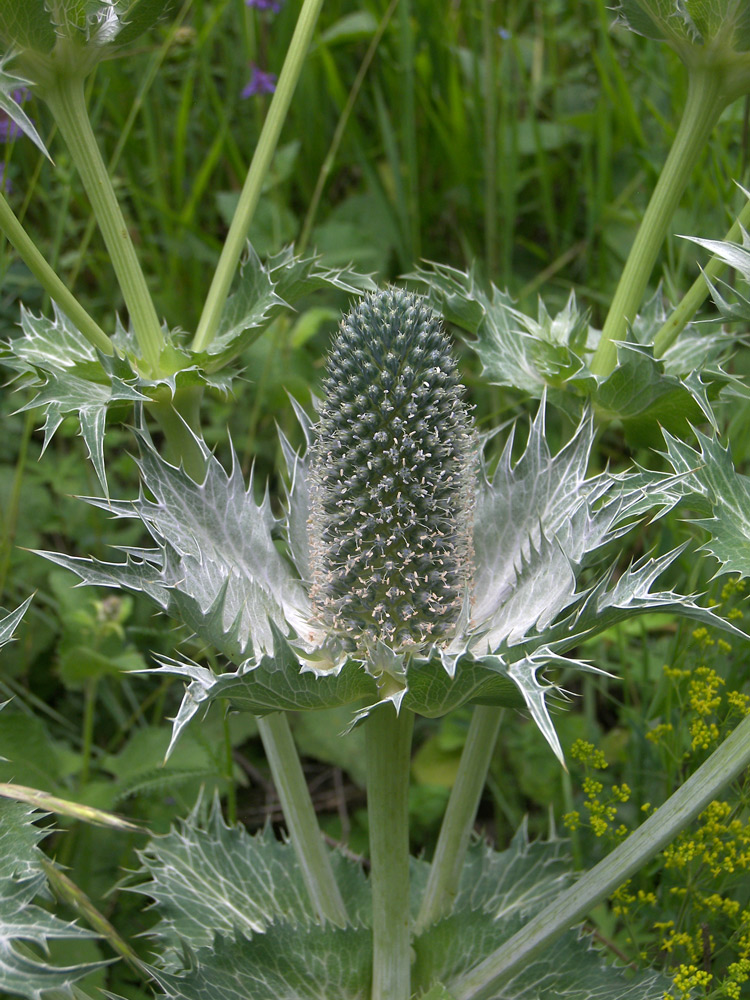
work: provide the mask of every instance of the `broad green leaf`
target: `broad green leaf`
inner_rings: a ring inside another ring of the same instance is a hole
[[[577,420],[588,403],[594,406],[599,418],[621,421],[640,446],[647,442],[645,437],[657,424],[683,435],[691,423],[713,418],[708,400],[732,379],[719,366],[733,344],[729,337],[714,341],[690,328],[692,354],[676,351],[669,358],[655,360],[651,343],[666,315],[660,290],[644,307],[644,314],[634,320],[632,341],[618,345],[618,365],[608,377],[595,376],[588,367],[599,337],[571,294],[563,311],[552,317],[540,301],[536,320],[516,309],[509,295],[492,286],[488,294],[478,286],[473,271],[463,272],[441,265],[431,265],[431,269],[419,269],[407,277],[425,286],[428,300],[447,320],[473,335],[465,341],[479,355],[485,377],[492,383],[507,386],[539,399],[546,396]],[[684,363],[690,358],[701,371],[700,378]]]
[[[23,946],[32,944],[44,949],[48,941],[55,939],[68,940],[98,936],[73,924],[62,921],[34,903],[35,897],[46,892],[46,878],[42,865],[43,857],[37,845],[43,833],[32,824],[33,810],[27,805],[0,799],[0,988],[14,995],[36,1000],[41,1000],[43,992],[55,989],[70,992],[72,984],[106,963],[90,963],[64,967],[58,967],[26,950]]]
[[[617,347],[618,366],[599,385],[595,396],[597,408],[601,414],[622,421],[627,432],[640,445],[657,443],[658,428],[665,427],[678,434],[688,434],[691,425],[714,418],[707,400],[702,403],[685,381],[665,372],[665,363],[654,358],[652,348],[632,343],[619,343]]]
[[[236,671],[216,675],[208,668],[189,663],[162,659],[161,671],[190,680],[180,708],[173,721],[173,736],[171,748],[184,728],[193,717],[216,699],[226,699],[236,709],[262,716],[277,711],[310,711],[351,704],[366,699],[371,703],[378,699],[374,678],[359,664],[350,659],[339,670],[328,673],[305,672],[288,644],[277,634],[276,652],[264,655],[259,661],[244,661]]]
[[[493,285],[488,295],[479,286],[472,271],[464,272],[441,265],[432,265],[432,270],[420,269],[406,277],[427,287],[426,296],[435,309],[449,321],[474,334],[476,338],[466,340],[480,357],[484,374],[492,384],[510,386],[540,399],[546,387],[556,387],[568,382],[596,384],[593,376],[587,372],[583,358],[595,348],[595,333],[589,328],[587,316],[579,310],[572,294],[563,312],[552,318],[540,301],[538,318],[534,320],[514,308],[511,297]]]
[[[275,924],[286,923],[302,932],[315,926],[317,918],[291,843],[277,839],[270,827],[252,836],[241,825],[227,826],[223,820],[219,803],[216,799],[204,820],[200,814],[207,812],[201,804],[165,836],[154,838],[140,854],[143,874],[148,880],[135,885],[134,890],[154,899],[161,921],[149,932],[159,940],[170,956],[169,963],[178,961],[183,943],[194,951],[210,947],[215,936],[252,938],[265,933]],[[337,853],[332,856],[337,874],[348,897],[350,918],[358,925],[369,922],[365,875],[358,864]]]
[[[115,43],[119,46],[129,44],[150,28],[161,18],[169,14],[176,5],[176,0],[124,0],[121,4],[122,12],[122,26],[115,39]]]
[[[262,263],[248,243],[246,259],[239,276],[236,289],[227,301],[221,316],[218,333],[206,351],[193,356],[208,372],[222,368],[236,357],[260,335],[277,316],[291,307],[304,296],[316,290],[327,288],[358,295],[375,287],[371,278],[348,269],[328,269],[321,266],[316,256],[296,257],[290,246]]]
[[[156,970],[152,973],[163,990],[166,1000],[366,1000],[370,995],[371,963],[371,936],[368,930],[353,928],[338,930],[326,925],[301,934],[287,924],[281,924],[268,934],[251,940],[216,938],[211,948],[198,951],[194,966],[184,974],[176,975]]]
[[[0,6],[0,37],[6,46],[13,48],[28,47],[44,53],[49,52],[55,42],[55,35],[45,0],[4,0]]]
[[[572,875],[565,842],[554,838],[546,842],[529,842],[525,828],[521,827],[508,850],[498,853],[478,844],[470,850],[451,915],[426,930],[414,943],[416,955],[414,982],[426,990],[437,980],[449,994],[453,985],[463,973],[487,956],[493,949],[493,940],[501,944],[572,882]],[[550,997],[568,997],[577,1000],[661,1000],[672,980],[654,973],[630,975],[624,971],[605,964],[600,953],[593,948],[588,938],[573,929],[516,977],[492,995],[492,1000],[541,1000]]]
[[[201,822],[198,810],[165,837],[154,838],[142,855],[144,882],[134,888],[153,899],[159,919],[152,932],[162,957],[152,974],[170,1000],[363,1000],[370,996],[371,960],[369,889],[360,865],[334,852],[331,860],[353,924],[343,930],[317,925],[291,845],[277,841],[269,830],[251,837],[242,828],[225,826],[216,803],[209,817]],[[470,849],[451,914],[414,940],[413,989],[420,1000],[452,1000],[452,985],[462,973],[488,955],[571,883],[573,876],[564,840],[529,842],[525,826],[520,829],[507,850],[497,853],[478,841]],[[605,964],[587,939],[572,931],[497,996],[537,1000],[552,995],[587,1000],[643,997],[647,1000],[661,1000],[668,981],[652,973],[632,976]],[[429,870],[427,862],[413,859],[411,874],[411,911],[416,914]]]

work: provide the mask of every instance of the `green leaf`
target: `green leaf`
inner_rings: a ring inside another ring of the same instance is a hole
[[[657,443],[659,428],[664,427],[676,434],[687,434],[691,426],[706,419],[715,420],[706,399],[701,406],[701,400],[685,381],[665,372],[665,363],[653,357],[653,348],[633,343],[618,343],[617,348],[617,366],[599,385],[596,395],[596,405],[602,414],[622,421],[630,438],[640,446]]]
[[[265,933],[275,924],[287,923],[301,931],[315,927],[317,918],[291,843],[278,841],[270,827],[251,836],[242,825],[226,826],[217,798],[205,817],[206,809],[200,803],[192,813],[166,836],[154,838],[141,854],[142,873],[148,880],[135,885],[135,890],[154,899],[161,920],[151,931],[176,961],[183,944],[195,951],[210,946],[217,934],[228,939],[243,936],[249,939]],[[357,924],[367,921],[367,899],[365,878],[360,865],[335,853],[333,860],[351,903],[350,916]]]
[[[172,746],[189,721],[217,698],[227,699],[235,709],[262,716],[277,711],[310,711],[351,704],[364,698],[373,703],[377,698],[377,689],[374,680],[359,663],[349,660],[339,670],[321,674],[303,670],[299,661],[282,635],[278,634],[274,653],[265,655],[258,661],[251,660],[241,663],[237,671],[216,675],[208,668],[189,663],[162,659],[161,671],[190,679],[180,708],[174,720]]]
[[[367,1000],[370,994],[371,962],[371,932],[361,929],[338,930],[328,926],[316,928],[303,935],[285,923],[268,934],[249,941],[240,939],[232,942],[218,936],[210,949],[205,949],[195,954],[195,965],[184,974],[176,975],[156,971],[152,973],[164,991],[166,1000],[323,1000]]]
[[[363,1000],[370,996],[371,954],[369,887],[360,865],[335,852],[331,858],[352,924],[343,930],[317,924],[291,844],[278,842],[268,830],[250,837],[242,827],[227,827],[215,803],[207,820],[200,820],[200,808],[163,838],[154,838],[142,854],[144,881],[134,888],[152,898],[160,919],[152,932],[163,955],[151,972],[169,1000]],[[481,961],[574,880],[565,841],[530,842],[524,825],[505,852],[495,852],[479,841],[471,846],[451,915],[428,929],[415,940],[414,992],[422,1000],[452,1000],[452,986],[468,968]],[[538,1000],[542,996],[568,996],[577,1000],[629,998],[660,1000],[670,981],[652,973],[632,975],[606,965],[587,939],[571,931],[496,996],[502,999]],[[416,913],[430,867],[422,860],[412,860],[410,909]]]
[[[565,842],[555,838],[545,842],[529,842],[524,825],[518,832],[508,850],[498,853],[476,843],[469,853],[451,915],[428,928],[415,942],[414,982],[426,989],[437,980],[449,993],[463,973],[479,962],[555,898],[573,880]],[[578,1000],[637,1000],[661,1000],[672,980],[654,973],[630,975],[623,970],[606,965],[587,937],[573,929],[562,936],[547,952],[526,967],[523,972],[492,994],[493,1000],[538,1000],[542,997],[568,997]]]
[[[224,1000],[336,1000],[364,1000],[369,990],[371,953],[367,883],[360,865],[338,853],[332,855],[334,870],[353,923],[346,931],[319,926],[291,843],[277,841],[270,828],[251,837],[242,826],[227,827],[217,801],[204,822],[200,820],[201,806],[166,836],[154,839],[140,855],[147,880],[134,888],[154,899],[160,919],[152,932],[164,951],[159,967],[150,970],[169,998],[220,998]]]
[[[122,22],[123,26],[116,36],[115,43],[120,46],[129,44],[150,28],[161,18],[169,14],[176,5],[176,0],[125,0],[121,5],[123,12]]]
[[[290,246],[262,263],[248,243],[247,255],[239,277],[236,290],[228,299],[221,315],[218,332],[207,351],[193,355],[210,372],[223,367],[236,357],[259,336],[278,315],[287,310],[303,297],[316,290],[327,288],[357,295],[376,288],[371,278],[348,269],[327,269],[321,266],[316,256],[296,257]]]
[[[538,318],[534,320],[514,308],[511,297],[492,285],[488,295],[478,286],[473,271],[464,272],[442,265],[432,264],[430,270],[421,268],[406,277],[427,287],[426,295],[431,305],[448,320],[476,336],[466,341],[479,356],[486,376],[491,383],[513,387],[540,399],[546,387],[554,387],[569,382],[595,385],[594,377],[586,370],[583,358],[596,345],[589,342],[593,334],[589,327],[587,315],[578,308],[572,293],[564,310],[554,317],[550,316],[540,300]]]
[[[750,478],[737,472],[733,465],[729,449],[723,447],[717,439],[698,432],[699,452],[671,435],[665,433],[667,448],[666,455],[676,472],[681,474],[690,501],[703,508],[702,513],[709,512],[711,516],[691,518],[694,523],[706,529],[710,537],[702,548],[718,559],[722,572],[735,572],[744,577],[750,575]]]
[[[93,465],[103,489],[107,490],[104,462],[104,434],[108,407],[115,402],[133,403],[147,398],[136,386],[138,378],[126,361],[116,356],[108,357],[98,353],[53,302],[54,318],[50,320],[43,316],[35,316],[22,307],[21,312],[22,335],[6,344],[0,356],[5,364],[19,372],[37,393],[30,402],[21,407],[20,411],[41,407],[45,414],[43,451],[47,447],[66,415],[75,413]]]
[[[32,825],[33,810],[27,805],[0,799],[0,987],[14,995],[36,1000],[40,1000],[44,991],[56,989],[69,993],[73,983],[106,963],[90,963],[64,967],[56,967],[29,949],[27,945],[35,945],[43,949],[53,939],[67,940],[97,937],[94,933],[58,919],[34,903],[35,896],[46,893],[47,880],[42,865],[42,855],[37,845],[44,833]]]

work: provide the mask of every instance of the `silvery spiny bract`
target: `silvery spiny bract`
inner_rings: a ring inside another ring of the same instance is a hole
[[[681,498],[680,476],[643,472],[586,474],[594,433],[591,414],[585,416],[568,442],[554,455],[547,445],[543,400],[520,458],[513,462],[511,433],[492,477],[487,472],[481,439],[474,431],[445,335],[424,299],[390,288],[364,297],[343,321],[330,356],[324,396],[316,423],[295,403],[308,447],[300,454],[281,438],[290,478],[285,514],[276,517],[267,492],[259,504],[234,459],[228,473],[199,438],[207,469],[200,484],[161,457],[144,427],[139,430],[142,491],[136,501],[90,500],[115,516],[141,519],[156,547],[126,548],[126,563],[108,563],[46,553],[89,583],[143,591],[234,665],[221,674],[191,661],[163,660],[160,669],[190,681],[174,724],[173,740],[200,709],[219,697],[258,715],[281,710],[311,710],[364,701],[370,707],[384,700],[433,718],[465,703],[525,705],[557,755],[562,753],[548,710],[547,696],[558,689],[544,675],[545,668],[595,669],[569,655],[587,637],[651,608],[667,609],[731,631],[733,627],[686,596],[650,589],[680,550],[640,560],[616,576],[600,551],[648,516],[670,509]]]
[[[324,399],[316,428],[310,463],[311,594],[313,613],[323,624],[346,636],[353,650],[381,642],[393,649],[406,650],[443,642],[454,630],[471,581],[473,489],[476,443],[450,347],[435,313],[418,296],[393,288],[377,295],[368,295],[345,317],[329,357]]]

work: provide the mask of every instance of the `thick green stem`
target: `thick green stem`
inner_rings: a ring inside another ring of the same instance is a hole
[[[374,709],[366,723],[367,756],[367,794],[370,846],[373,919],[373,980],[371,1000],[409,1000],[411,993],[408,800],[413,714],[405,709],[398,715],[393,705],[387,703]]]
[[[205,477],[206,463],[203,452],[196,438],[200,432],[199,406],[202,395],[202,387],[197,386],[179,389],[174,397],[157,400],[145,404],[148,413],[155,418],[165,436],[166,450],[165,458],[176,466],[182,465],[189,476],[197,483],[202,483]]]
[[[263,182],[268,172],[314,30],[323,0],[304,0],[272,101],[230,226],[199,322],[192,345],[194,351],[204,351],[214,338],[239,260],[244,249],[246,236],[261,194]]]
[[[0,193],[0,228],[42,287],[65,314],[92,345],[108,355],[114,353],[110,339],[87,312],[44,258],[23,227],[4,197]]]
[[[668,231],[669,225],[696,163],[726,103],[721,77],[711,70],[692,69],[690,73],[686,106],[671,148],[629,254],[602,331],[601,340],[592,360],[591,369],[596,374],[607,375],[614,369],[616,362],[616,342],[624,340],[628,323],[634,319],[641,304],[657,257]]]
[[[713,280],[721,275],[727,268],[727,263],[714,255],[686,294],[657,333],[654,340],[654,354],[660,358],[676,340],[679,335],[701,306],[710,292],[706,279]],[[748,200],[737,218],[724,238],[724,242],[737,242],[741,237],[741,230],[750,226],[750,200]]]
[[[750,764],[750,716],[747,716],[712,755],[676,792],[618,847],[535,917],[495,952],[463,976],[450,990],[456,1000],[489,1000],[514,975],[523,969],[569,927],[575,924],[673,840],[716,796],[721,790]]]
[[[415,934],[419,934],[430,925],[450,913],[458,888],[461,874],[479,802],[493,753],[503,713],[501,707],[477,706],[474,710],[466,742],[441,828],[425,892],[415,927]]]
[[[100,228],[149,374],[158,374],[163,340],[159,321],[125,221],[90,123],[86,107],[83,79],[77,76],[61,75],[55,81],[44,86],[41,93],[53,115],[78,171]]]
[[[346,909],[332,870],[328,853],[320,832],[317,819],[286,715],[282,713],[275,713],[258,719],[260,733],[276,789],[278,793],[288,830],[309,894],[320,920],[326,920],[344,928],[347,923]]]

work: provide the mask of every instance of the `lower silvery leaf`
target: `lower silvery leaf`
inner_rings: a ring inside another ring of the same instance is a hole
[[[151,972],[169,1000],[365,1000],[370,994],[371,962],[369,884],[358,863],[335,851],[331,856],[351,923],[343,930],[316,922],[291,845],[278,842],[269,831],[251,836],[242,828],[226,826],[216,803],[204,819],[200,806],[165,837],[154,838],[142,853],[144,881],[134,889],[152,898],[159,920],[151,932],[161,958]],[[413,995],[445,1000],[464,971],[487,956],[570,885],[574,877],[563,839],[531,842],[523,825],[507,850],[498,853],[478,841],[471,846],[451,914],[428,928],[414,940]],[[655,973],[630,974],[607,965],[588,939],[573,929],[493,996],[500,1000],[532,1000],[561,996],[607,1000],[661,1000],[671,981]],[[411,910],[417,912],[431,866],[414,858],[411,873]]]
[[[142,494],[134,501],[91,500],[115,516],[140,519],[154,540],[155,548],[126,550],[126,563],[104,563],[47,553],[48,558],[77,572],[85,582],[143,591],[236,665],[222,675],[195,664],[164,661],[160,669],[186,677],[190,683],[175,723],[175,736],[194,714],[217,696],[258,714],[285,709],[307,710],[358,701],[370,706],[386,699],[430,717],[470,701],[514,705],[524,701],[556,753],[562,755],[545,703],[553,684],[542,674],[580,641],[625,618],[656,608],[675,609],[734,632],[733,626],[678,594],[652,592],[651,587],[675,554],[640,562],[617,580],[601,558],[602,549],[637,524],[674,506],[685,493],[682,469],[674,476],[646,472],[585,474],[593,441],[593,417],[586,413],[570,440],[554,455],[548,447],[543,400],[520,458],[512,460],[512,434],[491,477],[438,316],[421,297],[394,288],[363,297],[344,319],[331,351],[317,422],[301,417],[309,447],[299,455],[282,439],[290,480],[285,517],[275,517],[267,493],[258,504],[234,457],[228,473],[200,440],[206,471],[200,484],[161,458],[145,430],[140,431]],[[567,668],[592,669],[580,661],[564,659]],[[586,569],[586,588],[577,583]]]
[[[0,989],[33,1000],[40,1000],[46,991],[59,990],[70,992],[72,984],[107,963],[101,962],[59,967],[43,956],[48,941],[99,937],[92,932],[57,918],[33,902],[35,897],[46,894],[46,877],[42,865],[43,854],[37,845],[43,834],[31,823],[35,811],[27,805],[0,799]],[[43,951],[31,950],[29,946],[35,946]]]

